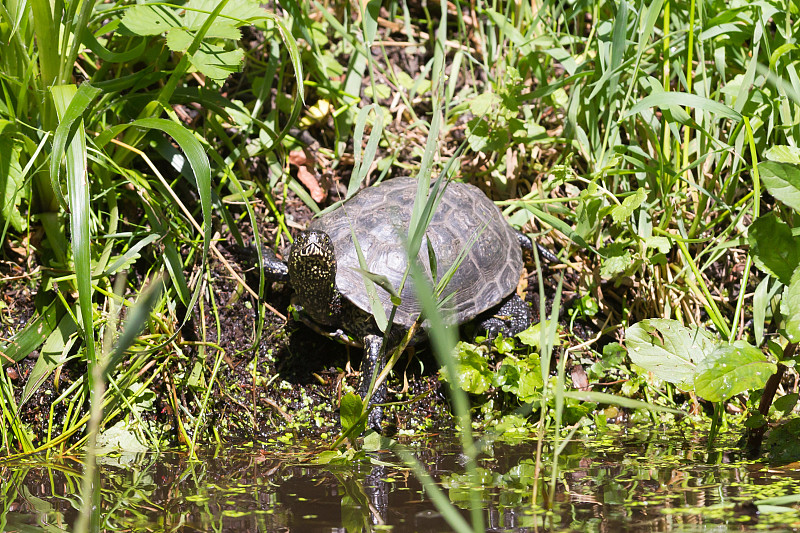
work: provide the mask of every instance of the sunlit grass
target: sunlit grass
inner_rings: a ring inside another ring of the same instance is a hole
[[[211,14],[185,6],[137,7],[136,17],[170,19],[170,34],[134,25],[131,5],[59,4],[60,14],[48,2],[6,3],[0,11],[0,37],[10,52],[0,54],[0,181],[3,234],[8,242],[43,235],[33,250],[40,264],[38,319],[2,347],[6,367],[45,345],[47,353],[24,386],[2,377],[2,446],[7,454],[66,448],[86,441],[94,372],[109,297],[129,308],[146,281],[163,276],[168,280],[143,333],[133,344],[104,395],[103,423],[137,418],[154,381],[164,382],[178,443],[191,447],[218,439],[208,424],[208,403],[226,354],[218,343],[222,330],[208,261],[226,261],[214,240],[228,237],[243,245],[242,227],[253,232],[258,257],[262,246],[258,216],[269,216],[278,244],[291,240],[287,196],[299,198],[313,213],[324,208],[292,173],[285,154],[298,148],[298,129],[319,142],[319,168],[354,193],[362,184],[404,173],[432,179],[445,172],[479,185],[502,204],[509,221],[561,256],[565,264],[564,312],[597,328],[596,340],[620,340],[623,329],[645,318],[668,318],[705,327],[725,341],[745,339],[757,346],[781,328],[776,299],[788,282],[765,278],[764,265],[747,253],[749,224],[771,211],[794,230],[794,208],[774,201],[761,181],[757,163],[797,157],[800,80],[796,71],[797,6],[695,1],[597,2],[431,3],[419,8],[398,2],[332,9],[317,3],[288,3],[283,12],[241,11],[237,2],[220,2]],[[20,416],[20,398],[30,398],[65,365],[78,359],[85,375],[57,393],[47,427],[36,439]],[[262,310],[255,332],[263,332],[267,301],[257,299],[269,284],[261,271],[252,288],[230,267],[244,295]],[[150,427],[136,436],[151,447],[164,443],[166,428]],[[178,338],[195,308],[200,309],[197,341]],[[126,269],[137,270],[119,296],[114,296],[114,280]],[[590,341],[584,353],[599,360],[602,351]],[[245,25],[259,36],[236,39]],[[569,386],[562,375],[556,397]],[[544,383],[554,369],[542,365]],[[470,412],[454,403],[460,419]],[[398,56],[414,61],[407,70]]]

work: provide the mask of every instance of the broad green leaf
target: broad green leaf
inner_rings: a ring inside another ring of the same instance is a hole
[[[230,74],[241,71],[244,54],[243,50],[237,49],[226,51],[221,47],[204,42],[196,53],[192,54],[190,59],[193,66],[201,73],[208,77],[213,79],[218,82],[223,82]]]
[[[786,334],[790,342],[796,343],[800,341],[800,267],[795,269],[788,285],[784,289],[780,307],[781,313],[784,317]]]
[[[180,9],[157,5],[139,5],[128,9],[121,22],[128,30],[139,35],[156,35],[166,33],[167,46],[174,51],[188,52],[191,64],[201,73],[219,82],[223,81],[232,73],[240,70],[244,53],[241,49],[227,50],[223,47],[209,42],[209,39],[223,39],[234,41],[241,39],[241,32],[238,27],[254,19],[264,19],[277,20],[256,3],[247,0],[229,1],[222,7],[217,0],[191,0]],[[280,30],[283,38],[289,47],[293,64],[297,67],[295,42],[286,36],[281,25]],[[194,42],[199,33],[204,28],[203,41],[197,46]],[[219,15],[209,20],[215,11],[219,11]]]
[[[342,397],[340,405],[340,418],[343,429],[347,430],[357,424],[362,415],[363,407],[363,401],[357,394],[349,393]]]
[[[630,251],[622,246],[621,243],[613,243],[601,250],[601,255],[602,259],[600,271],[600,275],[605,279],[611,279],[628,270],[633,264],[633,257]]]
[[[516,335],[522,343],[537,350],[541,349],[542,343],[541,341],[543,333],[545,336],[550,326],[549,321],[539,321]]]
[[[644,239],[646,247],[649,249],[657,249],[661,253],[665,254],[669,253],[672,247],[672,243],[670,239],[666,237],[660,236],[651,236]]]
[[[464,391],[473,394],[481,394],[487,391],[492,384],[492,373],[489,368],[485,350],[478,348],[470,343],[460,342],[456,344],[453,355],[456,365],[456,371],[457,385]],[[441,379],[446,379],[446,373],[440,373]]]
[[[800,458],[800,419],[796,418],[791,418],[772,427],[768,433],[764,446],[770,461],[782,464],[787,464],[797,462]],[[798,495],[794,494],[790,496],[771,498],[755,503],[769,503],[770,505],[790,503],[795,503],[798,499]],[[759,512],[763,507],[759,505]]]
[[[489,144],[491,134],[488,121],[485,118],[475,117],[468,122],[467,129],[467,138],[470,149],[476,152],[489,150],[491,148]]]
[[[137,35],[144,36],[149,36],[161,34],[173,28],[182,26],[181,20],[176,11],[168,7],[160,5],[136,5],[126,10],[122,18],[122,23],[128,30]]]
[[[535,356],[519,359],[513,355],[504,359],[495,376],[495,385],[500,387],[504,391],[516,395],[520,401],[525,403],[531,402],[540,396],[543,385],[543,381],[539,359]]]
[[[181,28],[171,28],[166,35],[166,42],[169,49],[173,51],[184,52],[190,47],[194,39],[194,34],[193,34],[186,30]]]
[[[626,347],[632,362],[668,382],[673,383],[683,390],[690,390],[694,383],[696,368],[714,349],[718,342],[713,335],[706,330],[695,326],[687,327],[674,320],[662,319],[647,319],[633,325],[626,330]]]
[[[534,368],[528,368],[529,371],[521,374],[518,386],[517,395],[520,401],[525,403],[534,401],[540,395],[543,385],[543,381],[541,375],[541,369],[538,367]]]
[[[762,427],[768,423],[766,417],[758,411],[755,411],[748,417],[744,424],[745,428],[752,430]]]
[[[244,19],[261,15],[265,11],[261,10],[250,11],[247,5],[254,5],[251,3],[233,2],[229,1],[223,9],[219,16],[214,19],[204,38],[214,37],[238,40],[242,36],[238,26],[243,24]],[[185,6],[185,14],[182,18],[182,25],[187,29],[195,31],[200,30],[218,4],[218,0],[190,0]],[[240,16],[235,11],[238,6],[246,7]],[[230,16],[242,19],[242,22],[232,18]]]
[[[478,95],[470,100],[469,105],[471,113],[479,118],[483,117],[501,104],[501,100],[499,96],[493,93],[487,91]]]
[[[118,450],[123,450],[130,453],[141,453],[149,451],[149,448],[143,444],[131,428],[132,424],[124,420],[120,420],[111,427],[104,430],[97,436],[97,446],[105,451]]]
[[[232,73],[240,70],[244,55],[243,49],[237,49],[226,51],[224,47],[203,41],[195,53],[190,56],[191,63],[201,73],[217,81],[223,81]],[[187,51],[194,40],[194,34],[180,28],[174,28],[167,33],[167,44],[170,49],[176,51]]]
[[[240,25],[257,19],[266,18],[273,20],[273,16],[263,8],[258,0],[230,0],[221,11],[220,18],[226,18],[229,20],[236,20]],[[192,28],[199,29],[205,21],[209,13],[213,11],[218,4],[220,0],[191,0],[183,7],[187,8],[186,18],[190,23]],[[205,11],[207,13],[202,13],[199,11],[190,11],[193,9]]]
[[[791,413],[794,408],[797,404],[800,397],[797,393],[790,393],[776,399],[773,404],[776,410],[781,411],[785,414]]]
[[[724,344],[719,346],[703,360],[698,364],[696,376],[694,382],[695,392],[704,399],[714,402],[721,402],[745,391],[763,388],[768,378],[777,371],[776,365],[769,362],[760,350],[743,341],[737,341],[732,344]]]
[[[375,85],[375,89],[374,93],[371,85],[364,88],[364,92],[365,96],[373,100],[389,99],[392,95],[392,90],[390,86],[383,84],[379,83]]]
[[[767,161],[759,164],[758,167],[762,182],[773,197],[778,200],[797,211],[800,212],[800,166],[784,162],[772,161]]]
[[[766,159],[773,162],[790,164],[795,165],[800,165],[800,148],[795,146],[781,145],[773,145],[765,151],[764,155]],[[762,168],[767,163],[761,163],[758,168],[763,172]]]
[[[757,267],[763,271],[777,278],[784,284],[788,284],[796,267],[800,262],[800,237],[795,237],[792,233],[792,229],[785,223],[778,219],[774,213],[770,213],[755,220],[748,229],[748,239],[750,247],[750,253]]]
[[[618,205],[611,210],[611,215],[615,223],[619,224],[629,219],[637,208],[641,206],[641,205],[647,197],[647,191],[643,188],[638,188],[635,194],[627,196],[623,201],[621,205]]]

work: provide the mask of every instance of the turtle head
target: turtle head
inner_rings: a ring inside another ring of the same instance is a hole
[[[330,324],[335,321],[333,314],[338,302],[338,294],[335,287],[336,269],[336,261],[333,244],[329,236],[324,231],[305,231],[294,241],[289,255],[288,266],[290,280],[304,311],[316,321],[325,324]]]

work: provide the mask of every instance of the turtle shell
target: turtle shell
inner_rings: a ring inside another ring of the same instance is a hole
[[[520,245],[516,234],[506,222],[497,206],[475,186],[456,182],[449,182],[425,234],[435,254],[438,280],[443,277],[465,248],[469,250],[442,293],[446,303],[442,306],[449,323],[463,323],[499,303],[516,289],[523,265]],[[371,313],[368,295],[359,268],[359,262],[351,231],[355,233],[369,272],[386,276],[395,288],[399,287],[406,269],[407,259],[404,247],[418,183],[415,178],[395,178],[361,191],[336,209],[313,221],[308,229],[323,231],[331,238],[337,263],[336,286],[342,295],[362,310]],[[401,302],[393,321],[408,329],[422,311],[409,276],[401,295]],[[420,264],[430,279],[431,262],[428,257],[428,245],[424,240],[419,253]],[[392,307],[389,295],[382,287],[375,286],[388,318]]]

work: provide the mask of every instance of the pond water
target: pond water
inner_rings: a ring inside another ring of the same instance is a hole
[[[744,460],[733,439],[722,438],[713,451],[707,453],[702,435],[641,429],[614,432],[569,443],[560,456],[555,495],[549,493],[550,468],[546,461],[540,481],[535,481],[535,440],[485,443],[480,459],[480,493],[487,531],[625,531],[644,532],[667,531],[788,531],[800,529],[800,473],[795,465],[775,465]],[[99,495],[101,527],[103,531],[154,531],[329,532],[348,531],[441,532],[452,531],[412,472],[391,452],[369,454],[373,461],[341,466],[306,464],[315,455],[306,447],[298,445],[296,454],[275,453],[251,446],[234,446],[201,452],[199,460],[189,461],[186,454],[174,452],[107,456],[97,459],[102,488]],[[71,530],[79,508],[80,461],[64,459],[0,463],[0,485],[4,502],[0,523],[2,531]],[[458,511],[468,520],[469,482],[455,437],[431,435],[404,443],[426,467]]]

